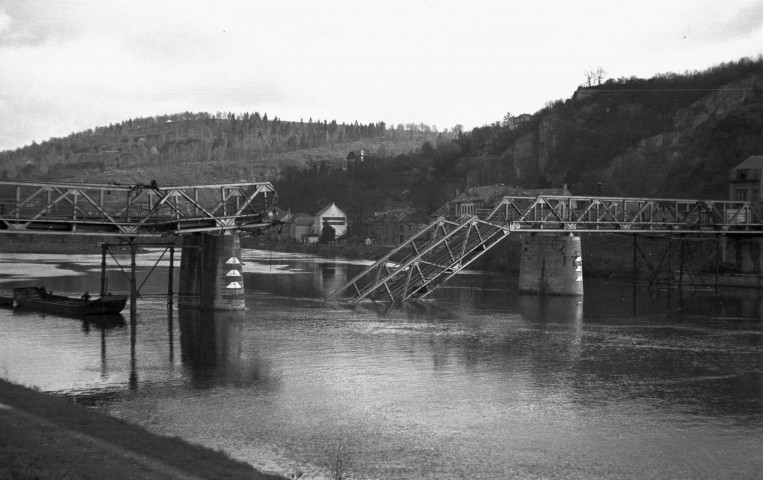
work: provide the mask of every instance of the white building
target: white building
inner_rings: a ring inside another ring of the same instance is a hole
[[[337,238],[346,234],[348,229],[347,220],[347,216],[332,202],[331,204],[315,214],[313,224],[313,234],[320,236],[323,227],[324,221],[333,227]]]

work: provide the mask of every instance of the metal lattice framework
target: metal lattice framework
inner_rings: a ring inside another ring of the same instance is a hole
[[[364,299],[402,301],[414,298],[423,298],[436,288],[473,262],[509,234],[509,228],[480,220],[474,216],[467,216],[454,223],[441,217],[397,248],[393,250],[352,280],[345,286],[331,295],[328,300],[335,300],[344,293],[351,301],[356,302]],[[408,253],[402,260],[393,261],[392,256]]]
[[[505,197],[495,208],[480,215],[486,221],[510,225],[511,230],[561,232],[623,233],[629,231],[642,231],[684,233],[746,233],[763,230],[763,220],[750,202],[672,199],[564,196],[542,196],[535,197]]]
[[[763,220],[750,202],[608,197],[556,196],[541,195],[537,197],[505,196],[493,209],[475,211],[475,215],[462,217],[457,222],[441,217],[403,244],[369,267],[346,285],[329,296],[330,301],[342,296],[353,303],[364,299],[402,301],[412,298],[423,298],[490,249],[511,233],[616,233],[635,234],[647,232],[660,233],[706,235],[763,233]],[[407,252],[404,260],[392,261],[392,256]]]
[[[155,183],[132,185],[105,184],[0,182],[0,233],[153,237],[201,232],[262,229],[272,224],[270,217],[275,207],[276,193],[270,182],[256,182],[208,185],[159,187]]]

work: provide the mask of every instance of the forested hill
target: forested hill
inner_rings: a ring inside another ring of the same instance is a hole
[[[424,124],[399,125],[394,129],[388,129],[384,122],[365,124],[330,121],[284,121],[276,117],[269,120],[267,114],[201,113],[185,113],[133,119],[88,130],[10,151],[0,152],[0,179],[28,181],[43,180],[60,180],[127,183],[155,180],[165,185],[247,180],[274,180],[285,167],[325,169],[343,164],[350,151],[364,149],[391,155],[416,149],[424,142],[437,136],[432,128]]]
[[[429,214],[457,191],[474,186],[501,183],[529,188],[559,187],[565,183],[573,194],[723,199],[727,197],[728,170],[749,156],[763,154],[763,58],[732,61],[700,72],[659,75],[651,79],[625,78],[607,80],[597,85],[577,88],[568,99],[553,101],[534,114],[514,116],[468,131],[439,132],[425,125],[400,125],[393,129],[381,122],[366,125],[319,121],[286,121],[257,114],[222,114],[190,113],[130,120],[0,154],[0,177],[13,180],[64,180],[130,183],[154,180],[163,185],[262,180],[275,182],[281,208],[313,213],[333,201],[355,218],[384,209],[414,208]],[[365,151],[365,161],[347,162],[348,153]]]
[[[660,75],[649,79],[630,78],[612,79],[598,85],[578,88],[569,99],[554,101],[532,115],[506,116],[505,120],[459,134],[454,140],[440,138],[423,144],[417,152],[378,158],[346,173],[288,169],[276,184],[282,204],[298,211],[313,212],[326,201],[335,201],[353,216],[360,217],[373,211],[411,207],[430,214],[458,190],[480,185],[500,183],[528,188],[561,187],[565,182],[573,194],[587,195],[601,193],[614,196],[637,196],[721,199],[728,198],[728,170],[751,155],[763,155],[763,58],[730,62],[699,72]]]
[[[512,129],[496,124],[473,130],[468,141],[472,152],[481,144],[484,151],[493,155],[473,165],[465,175],[468,184],[483,182],[487,178],[497,178],[508,184],[539,187],[556,186],[566,183],[573,193],[594,194],[597,184],[602,183],[605,193],[618,196],[642,196],[726,198],[728,170],[749,156],[763,154],[763,58],[745,59],[720,65],[701,72],[660,75],[650,79],[626,78],[609,80],[599,85],[579,89],[568,100],[551,102],[518,128]]]

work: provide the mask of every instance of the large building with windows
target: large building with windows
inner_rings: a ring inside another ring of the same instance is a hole
[[[761,205],[761,189],[763,186],[762,177],[763,163],[763,155],[751,156],[730,170],[729,179],[729,200],[736,201],[747,201],[752,202],[758,209]]]

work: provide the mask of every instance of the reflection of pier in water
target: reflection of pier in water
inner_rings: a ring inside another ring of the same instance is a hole
[[[177,312],[170,308],[167,313],[168,349],[168,361],[171,367],[175,362],[175,313],[177,313],[180,333],[181,360],[188,372],[193,388],[210,388],[217,385],[247,386],[268,381],[265,368],[259,362],[253,352],[247,351],[243,343],[243,329],[246,313],[237,311],[202,311],[195,309],[182,309]],[[139,385],[139,365],[141,360],[136,349],[138,330],[137,314],[130,317],[130,365],[128,386],[130,390],[136,390]],[[101,373],[104,378],[108,375],[108,357],[105,338],[107,329],[101,329]]]
[[[244,387],[267,382],[268,378],[266,370],[256,356],[256,352],[248,350],[243,343],[243,330],[246,316],[244,312],[234,311],[202,311],[194,309],[182,309],[179,313],[181,356],[184,365],[190,369],[194,388],[210,388],[217,385],[233,385],[239,387]]]

